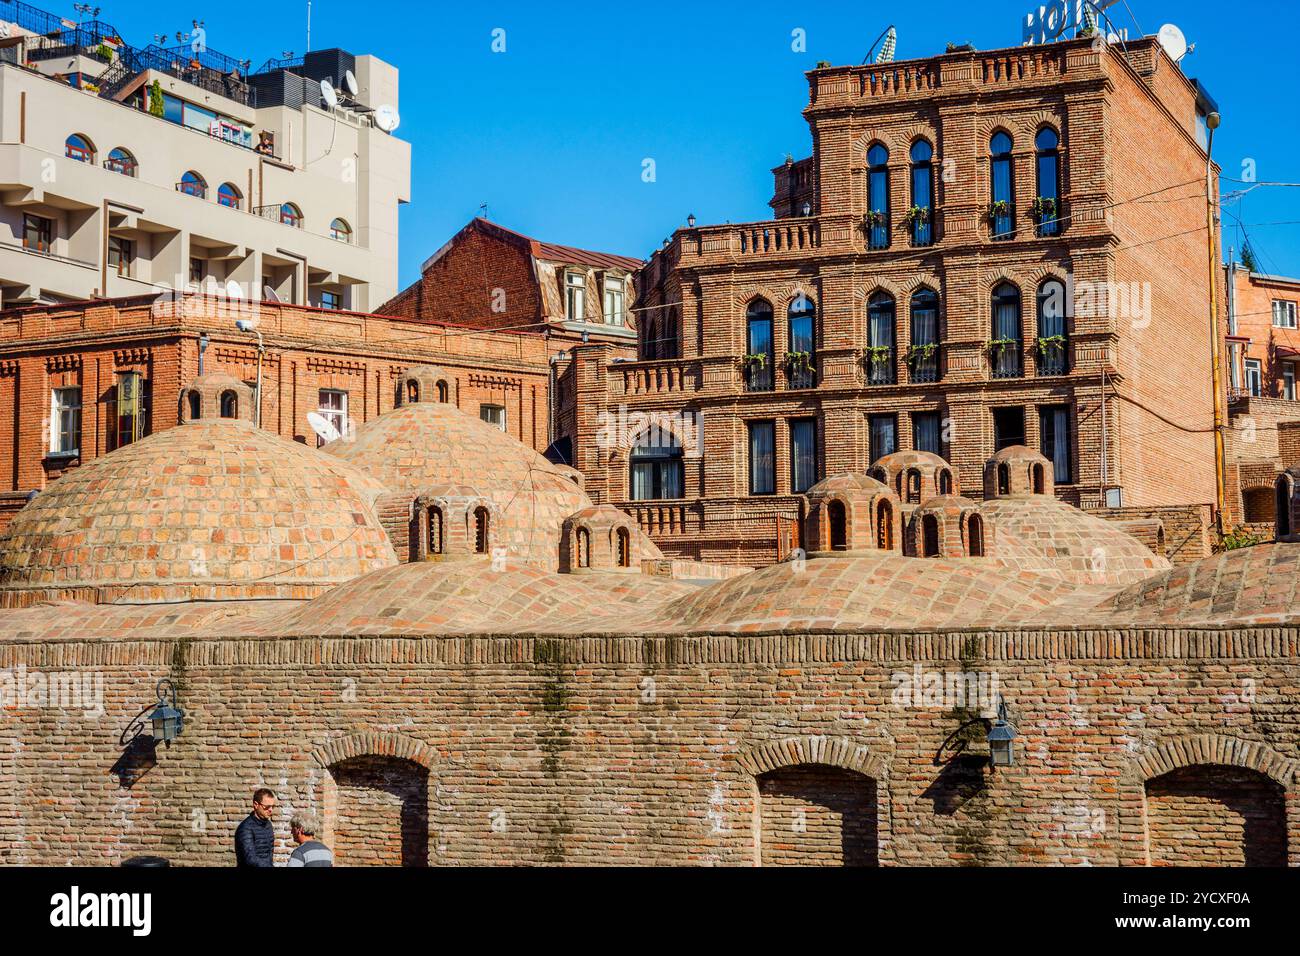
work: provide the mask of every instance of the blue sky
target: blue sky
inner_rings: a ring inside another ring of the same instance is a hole
[[[421,262],[488,202],[491,219],[542,239],[644,257],[692,212],[704,223],[767,218],[772,168],[792,152],[798,159],[812,150],[801,111],[808,99],[804,70],[821,61],[860,63],[874,39],[890,23],[897,24],[899,58],[940,53],[947,41],[970,41],[982,50],[1017,44],[1030,0],[910,3],[784,2],[716,0],[637,2],[429,2],[317,0],[312,4],[312,46],[376,54],[401,69],[401,135],[413,144],[412,202],[402,212],[401,279],[414,280]],[[1226,176],[1241,178],[1242,161],[1253,159],[1259,181],[1300,182],[1296,62],[1300,33],[1300,7],[1287,2],[1253,2],[1230,9],[1208,0],[1126,0],[1141,29],[1153,34],[1163,22],[1176,22],[1197,48],[1183,63],[1217,98],[1223,117],[1214,150]],[[305,48],[306,0],[239,0],[165,8],[104,0],[102,16],[135,44],[204,19],[210,48],[254,62]],[[1264,271],[1300,274],[1300,189],[1261,187],[1227,211],[1242,216]],[[807,52],[791,51],[793,29],[806,30]],[[506,53],[491,52],[493,29],[505,29]],[[655,159],[657,182],[642,182],[643,159]],[[1109,11],[1119,23],[1132,23],[1120,2]],[[72,5],[47,4],[49,10],[73,17]],[[1240,244],[1237,228],[1230,228],[1226,242]]]

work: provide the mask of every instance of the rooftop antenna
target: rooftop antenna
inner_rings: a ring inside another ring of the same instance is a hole
[[[1189,48],[1185,37],[1180,28],[1173,24],[1164,24],[1158,31],[1157,40],[1168,56],[1176,63],[1188,54]]]
[[[480,203],[479,211],[480,210],[479,214],[480,218],[484,219],[488,219],[488,202]]]
[[[307,0],[307,19],[306,42],[306,51],[311,52],[311,0]]]
[[[895,26],[891,24],[876,39],[871,46],[866,57],[862,60],[862,65],[872,62],[880,63],[893,61],[896,47],[897,34]],[[873,54],[883,39],[885,41],[878,55],[873,62]]]

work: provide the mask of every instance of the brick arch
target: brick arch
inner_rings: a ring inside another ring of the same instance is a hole
[[[1131,779],[1140,783],[1185,767],[1208,764],[1234,766],[1255,771],[1267,776],[1286,790],[1292,789],[1298,762],[1284,757],[1265,744],[1233,736],[1217,734],[1205,734],[1170,740],[1153,748],[1134,760],[1130,770]]]
[[[907,283],[907,290],[906,294],[909,299],[915,293],[923,288],[927,288],[934,292],[942,298],[943,294],[943,288],[941,280],[935,275],[931,273],[918,273],[911,276]]]
[[[1029,138],[1030,145],[1032,146],[1033,140],[1044,126],[1051,126],[1057,133],[1064,145],[1065,137],[1065,123],[1064,118],[1055,113],[1045,110],[1041,110],[1034,113],[1024,115],[1021,119],[1021,127]]]
[[[859,300],[864,307],[869,302],[870,298],[878,292],[885,292],[892,296],[897,303],[906,300],[910,295],[911,290],[907,289],[901,284],[893,280],[885,278],[872,278],[860,286],[855,292],[855,298]]]
[[[790,282],[778,285],[769,285],[749,284],[735,289],[733,293],[733,301],[739,311],[739,315],[743,319],[745,310],[751,301],[761,298],[769,302],[773,308],[774,319],[782,314],[782,302],[787,308],[789,303],[800,290],[810,299],[817,303],[818,296],[809,292],[805,285],[816,287],[816,283],[813,279],[806,283]]]
[[[436,759],[435,751],[426,744],[407,736],[389,732],[368,732],[335,739],[311,751],[310,758],[323,770],[341,762],[363,756],[387,756],[411,761],[427,769],[432,769]]]
[[[1071,272],[1066,268],[1058,265],[1044,264],[1028,273],[1026,281],[1031,282],[1035,291],[1045,281],[1049,279],[1055,279],[1069,286]]]
[[[1024,132],[1019,123],[1015,122],[1012,118],[1004,116],[993,116],[985,120],[981,126],[980,139],[978,143],[978,157],[982,160],[988,160],[991,156],[990,144],[993,137],[997,132],[1002,131],[1012,138],[1012,156],[1016,155],[1023,151],[1024,145]]]
[[[1027,280],[1025,275],[1016,273],[1004,267],[984,273],[980,280],[983,295],[986,299],[1000,283],[1007,282],[1017,287],[1023,298],[1026,294]],[[1036,283],[1030,290],[1036,289]]]
[[[887,778],[888,764],[886,756],[848,738],[836,736],[792,736],[751,746],[741,751],[736,758],[739,766],[752,776],[757,777],[763,773],[804,764],[819,764],[837,767],[859,773],[879,781]]]

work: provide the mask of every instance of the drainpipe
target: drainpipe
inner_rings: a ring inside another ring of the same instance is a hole
[[[1216,272],[1219,266],[1216,243],[1214,202],[1211,155],[1214,132],[1220,124],[1220,115],[1213,111],[1207,118],[1208,133],[1206,167],[1206,210],[1210,305],[1209,315],[1212,370],[1216,496],[1216,526],[1221,536],[1224,531],[1224,511],[1226,504],[1223,397],[1219,339]]]

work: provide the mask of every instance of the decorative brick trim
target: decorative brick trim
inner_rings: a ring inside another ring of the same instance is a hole
[[[411,761],[432,770],[436,755],[428,745],[409,737],[394,733],[369,732],[336,739],[312,751],[311,758],[320,767],[326,769],[338,763],[358,757],[373,755],[394,757]]]
[[[1235,737],[1217,734],[1205,734],[1167,741],[1137,758],[1133,765],[1133,773],[1141,780],[1146,781],[1184,767],[1207,764],[1229,765],[1253,770],[1265,775],[1288,790],[1295,779],[1296,761],[1285,758],[1264,744]]]
[[[844,737],[816,736],[799,736],[786,738],[752,746],[737,755],[736,760],[740,767],[755,777],[770,771],[802,764],[819,764],[833,766],[857,772],[877,780],[887,778],[887,761],[884,755],[871,752],[867,746]]]
[[[74,353],[47,356],[46,365],[47,372],[51,373],[80,370],[82,366],[82,356]]]

